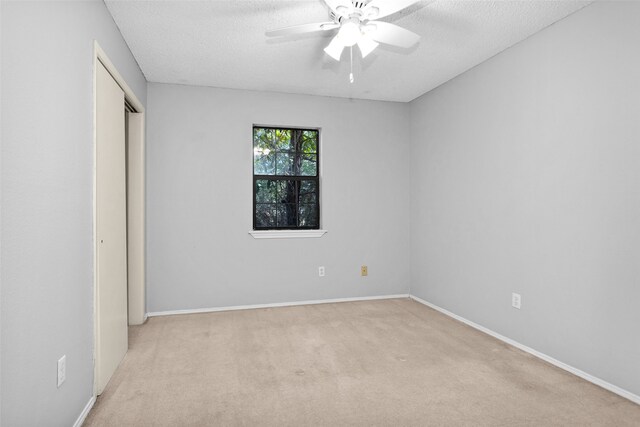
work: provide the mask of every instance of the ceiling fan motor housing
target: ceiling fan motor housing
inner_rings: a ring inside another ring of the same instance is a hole
[[[336,23],[340,25],[340,29],[338,36],[342,43],[347,47],[355,45],[363,34],[363,25],[365,20],[372,19],[377,15],[378,9],[374,7],[364,10],[369,1],[351,1],[351,7],[345,6],[338,6],[335,12],[330,10],[330,16]]]
[[[374,9],[377,13],[377,8],[372,8],[368,12],[366,17],[364,8],[369,2],[357,1],[351,1],[352,7],[342,6],[337,6],[336,11],[330,10],[330,18],[337,23],[342,23],[348,19],[356,18],[360,21],[372,18],[374,16],[369,16]]]

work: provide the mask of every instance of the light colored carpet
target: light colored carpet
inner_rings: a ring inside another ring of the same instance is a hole
[[[224,312],[151,318],[144,326],[130,328],[130,349],[117,372],[85,422],[85,426],[336,426],[340,425],[393,426],[640,426],[640,406],[578,378],[411,300],[397,299]]]

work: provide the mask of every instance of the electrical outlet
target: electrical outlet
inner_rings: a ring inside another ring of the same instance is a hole
[[[318,266],[318,273],[319,277],[324,277],[325,275],[325,268],[324,266],[320,266],[319,268]]]
[[[512,307],[513,307],[517,309],[521,309],[521,295],[517,293],[512,293]]]
[[[366,265],[362,265],[364,266],[361,266],[361,276],[368,276],[368,267]]]
[[[57,365],[57,386],[58,388],[65,382],[66,378],[66,355],[64,355],[58,360]]]

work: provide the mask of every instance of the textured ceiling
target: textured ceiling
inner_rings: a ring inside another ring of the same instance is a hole
[[[394,23],[421,35],[420,43],[407,51],[382,45],[363,61],[355,48],[353,52],[355,83],[349,84],[349,62],[346,52],[341,62],[334,61],[323,52],[333,32],[308,34],[278,39],[265,37],[265,31],[291,25],[328,21],[328,12],[321,0],[144,1],[105,1],[148,81],[157,82],[392,101],[410,101],[590,3],[586,1],[423,1],[383,20]]]

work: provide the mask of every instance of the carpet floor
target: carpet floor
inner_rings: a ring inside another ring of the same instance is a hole
[[[130,348],[124,360],[85,421],[86,426],[482,426],[640,426],[640,406],[633,403],[409,299],[395,299],[235,311],[150,318],[145,325],[130,328]]]

